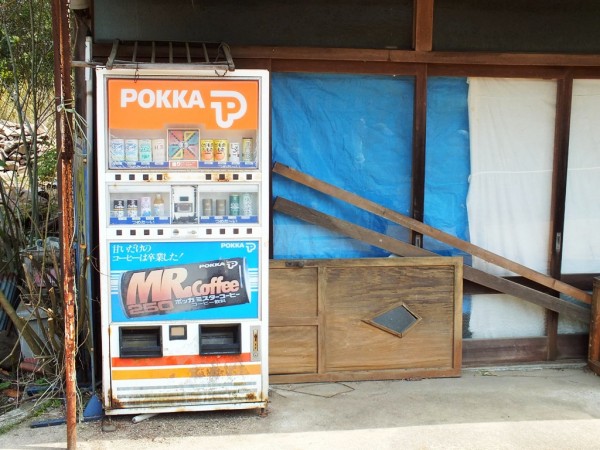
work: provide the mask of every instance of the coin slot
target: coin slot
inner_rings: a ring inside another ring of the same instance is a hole
[[[171,325],[169,328],[169,340],[186,340],[187,338],[187,326],[185,325]]]

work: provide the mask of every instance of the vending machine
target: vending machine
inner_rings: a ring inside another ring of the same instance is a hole
[[[268,72],[236,70],[217,77],[216,72],[103,69],[97,70],[98,154],[98,200],[103,376],[103,403],[107,414],[129,414],[266,407],[268,390],[268,247],[269,232],[268,199],[269,182],[268,149],[269,139]]]

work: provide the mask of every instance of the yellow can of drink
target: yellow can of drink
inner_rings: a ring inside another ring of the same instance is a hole
[[[206,162],[210,162],[214,161],[214,141],[211,139],[203,139],[205,140],[201,140],[201,160]]]
[[[219,163],[223,163],[227,162],[227,158],[228,154],[229,144],[228,140],[224,139],[215,139],[214,142],[214,160]]]

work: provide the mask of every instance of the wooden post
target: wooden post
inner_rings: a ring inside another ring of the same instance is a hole
[[[600,294],[600,278],[594,278],[593,285],[593,291],[591,309],[591,313],[589,335],[588,362],[590,369],[598,375],[600,375]]]

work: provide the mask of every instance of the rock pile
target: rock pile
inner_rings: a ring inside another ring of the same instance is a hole
[[[26,166],[28,148],[31,148],[32,138],[32,134],[28,127],[24,127],[24,132],[25,140],[23,140],[21,125],[17,123],[6,120],[0,119],[0,162],[0,172],[16,171]],[[40,126],[37,131],[37,154],[41,156],[51,145],[51,140],[46,128]]]

